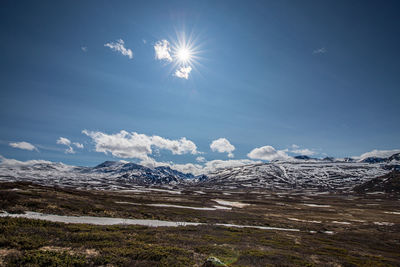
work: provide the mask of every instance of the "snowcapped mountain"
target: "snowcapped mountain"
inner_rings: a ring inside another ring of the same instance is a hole
[[[382,175],[386,174],[392,170],[400,169],[400,154],[396,154],[378,161],[374,160],[365,160],[357,161],[346,159],[336,159],[329,157],[322,159],[317,159],[304,156],[300,156],[289,161],[276,161],[269,163],[254,164],[217,170],[206,175],[195,176],[177,171],[165,166],[150,168],[138,164],[113,161],[106,161],[94,167],[79,167],[66,165],[61,163],[43,162],[38,162],[11,164],[0,164],[0,181],[28,181],[46,185],[55,185],[89,189],[130,189],[136,186],[150,186],[154,185],[167,186],[196,186],[217,189],[234,189],[238,188],[283,190],[294,189],[321,190],[325,191],[334,190],[343,191]]]
[[[396,153],[391,156],[386,158],[376,157],[368,157],[361,160],[361,162],[372,163],[387,163],[396,164],[400,164],[400,153]]]
[[[185,174],[167,167],[162,166],[154,168],[150,168],[133,163],[127,163],[112,161],[107,161],[94,167],[78,167],[66,165],[59,163],[36,163],[29,165],[0,165],[0,181],[28,181],[48,185],[70,186],[74,187],[92,189],[128,189],[136,185],[144,186],[151,185],[176,185],[184,183],[192,183],[199,180],[191,174]]]
[[[203,182],[204,186],[219,188],[266,188],[274,190],[299,189],[334,190],[347,190],[358,184],[360,184],[373,178],[387,173],[389,171],[379,164],[357,163],[337,162],[315,161],[297,161],[295,162],[279,162],[241,166],[217,171],[208,175],[209,179]]]
[[[327,157],[323,159],[317,159],[306,156],[298,156],[289,161],[277,161],[269,163],[249,165],[219,170],[209,174],[207,179],[202,184],[207,187],[232,189],[237,188],[265,188],[275,190],[280,190],[295,189],[344,191],[349,190],[355,186],[387,173],[392,170],[400,170],[400,153],[378,160],[362,160],[358,162],[351,158],[337,159],[331,157]]]

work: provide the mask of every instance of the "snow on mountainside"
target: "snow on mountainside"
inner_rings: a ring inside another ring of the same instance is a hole
[[[137,186],[162,185],[167,186],[183,186],[187,185],[204,187],[216,189],[257,188],[280,190],[295,189],[328,190],[348,190],[355,186],[387,173],[391,170],[400,168],[400,154],[396,154],[378,161],[373,160],[367,161],[362,160],[358,162],[346,159],[325,158],[321,160],[307,157],[298,157],[288,161],[277,161],[269,163],[248,165],[217,170],[206,175],[195,176],[177,171],[165,166],[150,168],[137,164],[112,161],[107,161],[94,167],[78,167],[66,165],[61,163],[43,162],[37,162],[13,164],[0,164],[0,181],[29,181],[47,185],[69,186],[78,188],[93,189],[131,189]]]
[[[398,169],[400,165],[399,154],[396,154],[379,162],[371,161],[373,162],[366,161],[357,162],[346,160],[336,160],[332,158],[326,158],[322,160],[314,159],[305,156],[298,157],[291,161],[287,162],[276,161],[271,163],[249,165],[220,170],[213,173],[208,174],[208,179],[203,182],[203,186],[214,188],[224,188],[228,189],[241,188],[263,188],[279,190],[295,189],[334,190],[349,190],[356,185],[361,184],[371,179],[385,174],[394,169]]]

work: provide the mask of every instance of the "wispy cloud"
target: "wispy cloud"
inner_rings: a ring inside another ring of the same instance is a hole
[[[171,53],[171,49],[170,44],[167,40],[164,39],[164,40],[157,41],[154,46],[155,54],[155,58],[158,60],[165,60],[170,62],[174,61],[173,60],[170,53]]]
[[[81,49],[83,52],[87,52],[88,51],[88,47],[86,46],[81,46]]]
[[[118,39],[117,41],[104,44],[105,47],[109,47],[111,50],[116,51],[121,53],[122,55],[127,56],[131,59],[133,59],[133,53],[131,49],[129,49],[125,48],[124,44],[125,44],[123,40],[122,39]]]
[[[228,157],[233,159],[234,155],[232,152],[236,149],[235,148],[226,138],[220,138],[215,140],[210,144],[210,146],[211,150],[215,152],[224,153],[228,153]]]
[[[253,149],[247,156],[252,159],[269,160],[267,161],[277,160],[288,159],[290,158],[286,153],[284,150],[277,150],[273,147],[269,145],[265,146]]]
[[[183,137],[177,140],[172,140],[157,136],[148,136],[144,134],[140,134],[135,132],[130,133],[123,130],[115,134],[106,134],[106,133],[83,130],[82,133],[92,138],[95,144],[95,150],[106,154],[109,153],[116,157],[125,158],[133,158],[147,160],[153,152],[152,147],[168,150],[173,154],[177,155],[188,154],[199,154],[197,147],[194,142]]]
[[[322,48],[315,49],[313,52],[313,54],[323,54],[327,52],[327,49],[324,47],[320,47]]]
[[[11,146],[11,147],[20,149],[25,150],[33,151],[34,150],[38,151],[38,150],[35,146],[28,142],[22,141],[24,142],[12,142],[8,144]]]
[[[65,153],[70,154],[74,154],[75,152],[71,145],[71,141],[67,138],[63,137],[61,137],[55,142],[58,144],[67,146],[66,151],[65,149]]]
[[[176,71],[174,75],[179,78],[188,79],[189,77],[189,75],[192,69],[190,66],[186,66],[188,67],[181,67],[178,69]]]

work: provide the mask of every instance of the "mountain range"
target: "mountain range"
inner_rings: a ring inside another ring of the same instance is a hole
[[[261,163],[216,170],[205,175],[195,176],[189,173],[183,173],[166,166],[150,168],[138,164],[115,161],[106,161],[94,167],[77,167],[59,163],[5,164],[0,164],[0,181],[27,181],[47,185],[54,185],[86,189],[117,190],[124,190],[146,186],[177,187],[200,187],[212,189],[222,189],[227,190],[240,188],[246,190],[260,189],[283,190],[345,191],[379,176],[385,175],[392,170],[400,169],[400,152],[387,158],[367,158],[357,161],[351,158],[339,159],[328,157],[321,159],[317,159],[306,156],[300,156],[288,161],[275,161],[268,163]]]

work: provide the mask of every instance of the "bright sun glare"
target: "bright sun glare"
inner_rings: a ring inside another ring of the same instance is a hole
[[[173,42],[172,49],[172,56],[176,65],[182,67],[186,67],[190,66],[192,68],[197,63],[199,58],[198,55],[199,52],[198,47],[195,43],[196,41],[191,34],[188,36],[183,32],[177,32],[177,38],[175,42]]]
[[[177,60],[181,63],[186,63],[190,61],[191,59],[192,54],[190,50],[186,47],[179,47],[177,50],[177,55],[176,53]]]

